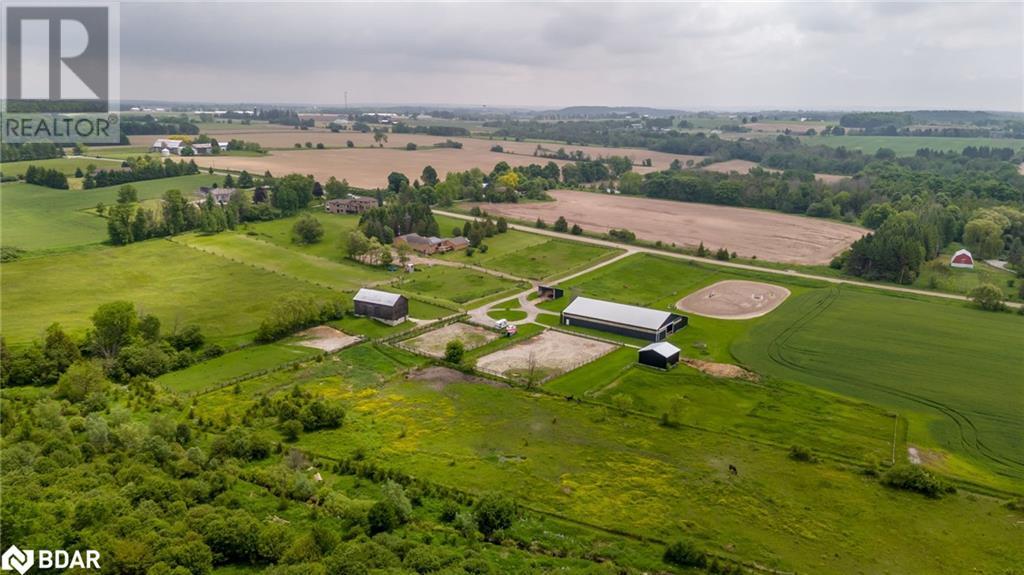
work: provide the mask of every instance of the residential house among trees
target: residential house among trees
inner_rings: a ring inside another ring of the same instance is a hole
[[[236,188],[218,188],[200,187],[196,193],[200,201],[204,201],[207,197],[212,196],[214,202],[220,205],[226,205],[229,201],[232,195],[237,191]]]
[[[325,209],[328,213],[341,214],[361,214],[371,209],[378,207],[378,203],[375,198],[363,196],[356,196],[351,194],[347,197],[328,200],[325,205]]]
[[[356,316],[370,317],[389,325],[397,325],[405,321],[408,315],[408,300],[404,295],[365,288],[361,288],[353,298],[354,312]]]
[[[468,248],[470,244],[469,240],[463,236],[459,236],[451,238],[441,238],[434,236],[427,237],[416,233],[411,233],[395,237],[394,246],[407,245],[414,250],[427,255],[438,253],[444,253]]]
[[[561,324],[590,328],[652,341],[661,341],[687,325],[688,317],[674,313],[578,296],[561,312]]]
[[[640,364],[646,365],[662,369],[668,369],[678,363],[680,355],[680,349],[674,345],[664,341],[649,344],[638,351],[638,360]]]

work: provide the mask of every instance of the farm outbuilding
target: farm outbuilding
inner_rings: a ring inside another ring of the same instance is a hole
[[[408,315],[408,300],[404,295],[365,288],[361,288],[353,298],[354,315],[369,317],[390,325],[396,325],[405,321]]]
[[[564,290],[555,286],[543,285],[537,285],[537,294],[540,298],[552,300],[560,298],[564,296]]]
[[[974,266],[974,260],[971,252],[965,249],[960,249],[952,256],[950,266],[956,268],[961,268],[972,269]]]
[[[652,341],[661,341],[687,325],[688,317],[674,313],[578,296],[562,311],[561,324],[580,326]]]
[[[662,341],[647,345],[638,351],[638,360],[640,364],[646,365],[662,369],[668,369],[678,363],[680,355],[680,349],[671,343]]]

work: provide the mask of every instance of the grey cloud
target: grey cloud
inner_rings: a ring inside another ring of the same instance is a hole
[[[685,4],[421,4],[147,3],[122,5],[122,97],[201,100],[336,103],[345,89],[358,101],[556,106],[573,104],[648,105],[685,108],[711,107],[864,108],[907,107],[960,107],[1021,110],[1024,44],[1020,4]]]

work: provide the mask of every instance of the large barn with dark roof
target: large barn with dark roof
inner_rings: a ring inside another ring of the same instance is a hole
[[[688,317],[673,313],[579,296],[575,298],[561,313],[561,323],[565,325],[585,327],[652,341],[661,341],[687,325]]]
[[[396,325],[404,322],[408,314],[408,300],[404,295],[365,288],[361,288],[353,298],[354,314],[360,316],[370,317],[391,325]]]

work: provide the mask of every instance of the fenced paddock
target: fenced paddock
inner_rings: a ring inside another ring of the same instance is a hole
[[[527,380],[533,383],[541,383],[553,377],[572,370],[597,359],[616,349],[615,344],[553,330],[547,330],[540,334],[520,343],[484,356],[477,360],[475,368],[481,372],[515,380]]]

